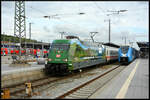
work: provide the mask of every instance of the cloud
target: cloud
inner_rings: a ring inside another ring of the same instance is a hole
[[[51,32],[50,29],[47,28],[47,26],[45,26],[42,28],[46,31],[44,32],[49,32],[47,33]]]
[[[94,36],[95,41],[104,42],[108,42],[108,21],[103,22],[106,20],[111,19],[111,41],[119,44],[124,43],[124,42],[125,41],[120,38],[125,34],[129,37],[127,38],[131,40],[134,38],[134,41],[143,41],[147,40],[148,42],[148,37],[149,25],[149,18],[148,20],[149,12],[149,7],[148,2],[129,1],[106,1],[108,2],[102,1],[69,1],[71,2],[65,1],[60,1],[54,2],[44,1],[27,1],[25,2],[26,10],[26,18],[27,16],[26,23],[27,33],[28,35],[29,22],[35,23],[32,26],[33,39],[34,38],[39,40],[43,40],[47,41],[51,40],[58,39],[60,38],[60,34],[59,32],[65,31],[67,36],[68,35],[76,35],[80,37],[82,39],[89,39],[90,37],[90,32],[96,31],[99,33]],[[9,1],[10,2],[4,1],[2,1],[2,31],[8,34],[9,34],[13,35],[14,21],[14,13],[15,2]],[[107,10],[111,11],[115,11],[119,10],[124,9],[128,10],[127,12],[123,12],[119,14],[115,14],[111,16],[106,16],[106,14],[114,13]],[[48,16],[55,15],[57,14],[60,19],[46,19],[42,16]],[[138,33],[141,33],[145,35],[144,37],[135,37]],[[79,15],[80,12],[86,13],[83,15]]]

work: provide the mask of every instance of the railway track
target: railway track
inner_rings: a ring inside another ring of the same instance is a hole
[[[35,80],[31,81],[28,82],[32,83],[32,87],[33,93],[32,95],[37,95],[42,91],[44,91],[44,89],[40,88],[42,89],[38,89],[38,88],[49,84],[52,83],[62,80],[69,78],[78,74],[79,73],[74,73],[68,76],[58,77],[52,77],[50,76]],[[12,99],[21,98],[30,98],[26,95],[25,91],[26,93],[25,88],[25,83],[20,83],[20,84],[9,86],[2,88],[2,90],[7,89],[11,90],[10,91],[10,95]],[[47,89],[46,87],[45,89]]]
[[[49,84],[53,84],[52,83],[54,84],[50,86],[56,85],[55,84],[55,82],[59,82],[60,80],[64,80],[70,78],[72,78],[78,75],[80,75],[78,74],[80,73],[75,73],[73,74],[72,74],[68,76],[64,76],[60,78],[61,77],[47,77],[33,81],[31,81],[32,85],[32,88],[33,92],[32,96],[38,95],[45,90],[50,87]],[[12,99],[21,98],[31,98],[27,96],[25,92],[25,84],[19,84],[17,85],[10,86],[8,87],[4,87],[7,88],[10,90],[10,95]],[[73,92],[70,92],[73,91],[75,92],[76,91],[90,83],[98,78],[99,78],[98,76],[97,78],[90,81],[86,83],[79,86],[80,87],[75,88],[72,90],[69,92],[55,98],[61,98],[68,97],[66,98],[70,97],[69,98],[71,97],[66,95],[71,95]],[[88,93],[87,94],[88,90],[83,93],[85,94],[86,92],[86,95],[90,93],[91,95],[91,92],[95,90],[89,91],[92,91]],[[86,70],[81,73],[80,74],[84,74],[85,73],[89,71],[87,70]],[[104,73],[106,74],[110,72],[109,70],[108,72]],[[100,77],[105,76],[103,75],[101,76]],[[114,70],[113,68],[112,70]],[[45,88],[42,88],[43,87]]]
[[[69,78],[75,75],[76,74],[72,74],[72,75],[60,77],[47,77],[40,79],[29,82],[32,83],[32,96],[38,95],[49,87],[49,84],[52,84],[51,87],[54,85],[52,83],[58,82],[65,79]],[[10,91],[11,100],[12,99],[18,99],[18,98],[22,99],[26,99],[30,98],[27,94],[26,96],[25,86],[25,82],[24,84],[20,84],[7,87]],[[5,88],[6,90],[6,87]]]
[[[109,70],[101,74],[95,78],[90,80],[87,82],[80,85],[65,93],[55,98],[58,99],[65,99],[63,98],[68,99],[88,99],[88,97],[92,95],[94,93],[105,84],[120,72],[126,67],[124,67],[119,65],[117,66],[116,67]]]
[[[11,98],[26,98],[27,96],[25,93],[25,83],[20,83],[22,84],[13,85],[8,87],[2,88],[2,90],[7,89],[11,90],[10,91],[10,94]],[[56,77],[46,77],[41,79],[40,79],[32,81],[31,80],[32,86],[33,91],[35,89],[33,88],[38,88],[39,86],[47,84],[51,82],[57,81],[60,79]]]

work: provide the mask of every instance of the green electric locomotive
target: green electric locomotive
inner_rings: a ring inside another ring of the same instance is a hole
[[[49,52],[47,64],[45,64],[45,72],[49,74],[61,74],[70,72],[74,70],[76,70],[90,66],[106,62],[105,51],[103,45],[98,44],[91,42],[85,42],[78,39],[58,39],[60,40],[55,40],[53,41],[51,46],[50,47],[50,52]]]

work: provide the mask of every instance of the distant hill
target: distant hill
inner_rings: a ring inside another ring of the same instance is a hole
[[[8,41],[16,43],[19,43],[20,41],[18,37],[13,37],[15,36],[1,34],[1,41]],[[33,42],[36,43],[41,41],[33,40],[31,38],[31,40],[23,38],[20,40],[23,42],[25,42],[26,39],[26,42]]]

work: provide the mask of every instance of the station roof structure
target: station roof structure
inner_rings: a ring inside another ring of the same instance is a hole
[[[66,39],[72,39],[77,38],[79,41],[79,37],[75,36],[71,35],[73,36],[66,36]]]
[[[34,43],[34,45],[43,45],[41,44],[46,45],[50,45],[50,43],[46,43],[42,42],[44,43],[38,42],[36,43]],[[26,42],[27,45],[33,45],[33,44],[33,42]],[[21,43],[24,45],[26,43]]]
[[[104,43],[103,45],[109,46],[113,47],[120,48],[120,46],[116,44],[112,43]]]
[[[143,58],[148,58],[149,56],[149,42],[137,42],[138,45],[140,49],[140,56]]]
[[[44,48],[49,49],[49,48],[51,44],[49,43],[43,43],[45,42],[41,43],[42,42],[38,43],[28,42],[20,44],[23,46],[21,47],[25,47],[25,45],[28,47],[33,47],[34,44],[34,48],[40,48],[41,50],[42,46],[42,44]]]
[[[137,43],[140,49],[141,48],[149,48],[149,42],[137,42]]]

